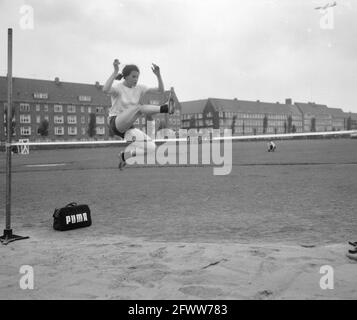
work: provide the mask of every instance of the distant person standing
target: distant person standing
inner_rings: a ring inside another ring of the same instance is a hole
[[[274,152],[276,149],[276,144],[272,141],[271,140],[268,144],[268,152]]]

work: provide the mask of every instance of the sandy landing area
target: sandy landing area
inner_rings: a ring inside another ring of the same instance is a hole
[[[270,244],[244,244],[223,242],[217,243],[149,242],[144,239],[119,236],[106,236],[93,238],[85,229],[62,233],[58,232],[50,238],[46,232],[35,233],[29,229],[24,232],[30,239],[12,243],[7,246],[0,246],[1,263],[0,268],[0,299],[146,299],[183,299],[187,300],[198,299],[357,299],[357,262],[351,260],[346,257],[348,244],[338,244],[313,247],[309,244],[289,245],[276,243]],[[31,265],[34,269],[34,290],[20,290],[19,281],[22,275],[19,271],[22,265]],[[320,273],[320,268],[326,264],[333,268],[334,289],[321,290],[320,279],[325,275]]]

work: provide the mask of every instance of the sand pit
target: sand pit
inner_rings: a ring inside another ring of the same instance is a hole
[[[0,247],[1,264],[0,269],[0,299],[125,299],[129,300],[142,299],[182,299],[186,300],[201,299],[357,299],[357,262],[346,258],[347,244],[326,245],[315,247],[311,244],[291,245],[277,244],[244,244],[223,242],[217,243],[151,242],[138,238],[134,239],[121,236],[105,236],[98,238],[91,237],[87,230],[83,230],[64,233],[56,233],[50,238],[46,232],[35,234],[29,230],[25,231],[30,239]],[[34,290],[20,290],[19,281],[22,276],[19,272],[21,265],[31,265],[34,269]],[[334,269],[334,289],[321,290],[320,279],[325,275],[320,273],[320,268],[326,264]]]

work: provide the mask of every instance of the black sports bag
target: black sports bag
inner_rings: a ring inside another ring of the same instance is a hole
[[[84,227],[88,227],[92,224],[89,206],[84,204],[80,205],[74,202],[73,202],[64,207],[59,209],[55,209],[53,216],[54,220],[53,224],[53,228],[56,230],[63,231],[75,229]]]

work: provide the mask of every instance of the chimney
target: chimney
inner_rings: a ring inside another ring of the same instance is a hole
[[[59,77],[56,77],[55,80],[56,85],[59,85],[60,83],[60,81]]]
[[[97,80],[95,83],[95,86],[98,90],[100,88],[100,84]]]
[[[291,98],[287,98],[285,101],[285,104],[290,105],[292,105],[292,99]]]

